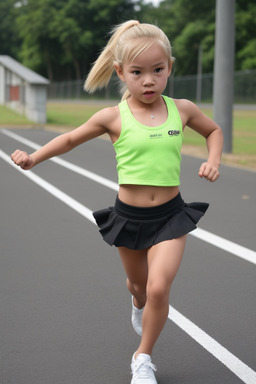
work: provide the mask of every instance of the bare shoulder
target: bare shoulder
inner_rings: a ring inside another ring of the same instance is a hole
[[[121,118],[119,109],[118,105],[113,107],[104,108],[93,116],[95,117],[93,118],[98,119],[98,125],[101,125],[106,131],[109,135],[113,143],[119,138],[121,131]]]
[[[189,116],[190,116],[196,113],[202,113],[199,107],[195,104],[189,100],[185,99],[173,99],[179,111],[179,112],[184,113]]]
[[[106,129],[111,131],[112,125],[116,120],[120,118],[120,115],[118,106],[114,106],[112,107],[108,107],[103,109],[96,113],[93,117],[93,119],[97,120],[100,125],[104,126]]]
[[[180,115],[182,122],[183,126],[183,130],[184,129],[191,119],[197,116],[202,113],[198,107],[192,102],[186,99],[173,99]]]

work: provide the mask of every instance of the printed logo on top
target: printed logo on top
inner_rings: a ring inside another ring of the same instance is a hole
[[[153,134],[150,134],[149,137],[151,139],[159,139],[163,138],[163,134],[161,133],[157,133]]]
[[[176,136],[180,134],[180,130],[169,130],[168,133],[168,135],[172,136]]]
[[[153,133],[149,135],[149,138],[152,139],[160,139],[164,138],[164,137],[163,133]],[[168,133],[169,137],[170,135],[171,137],[180,135],[180,130],[169,130]]]

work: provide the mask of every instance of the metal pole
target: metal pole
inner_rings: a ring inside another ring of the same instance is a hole
[[[202,97],[202,44],[200,44],[198,48],[198,57],[197,74],[197,78],[196,95],[196,101],[198,104],[201,103]]]
[[[214,103],[213,112],[213,119],[222,127],[224,136],[224,153],[232,153],[232,149],[233,101],[233,97],[234,65],[235,28],[235,0],[216,0],[216,15],[215,38],[215,49],[214,72],[214,76],[213,99]]]

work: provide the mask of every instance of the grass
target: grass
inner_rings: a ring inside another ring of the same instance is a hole
[[[256,110],[234,110],[233,117],[233,154],[240,155],[238,154],[256,155]],[[186,130],[184,144],[201,146],[205,141],[192,130]],[[208,116],[212,118],[212,111],[209,109],[204,109],[203,112]]]
[[[77,103],[48,103],[47,108],[47,123],[50,125],[54,125],[68,127],[75,127],[79,126],[89,119],[90,117],[106,105],[100,104],[94,104],[86,105],[86,103]]]
[[[18,113],[4,106],[1,106],[0,104],[0,125],[4,125],[8,126],[13,125],[19,125],[17,126],[31,124],[31,120],[30,122],[25,116]]]
[[[233,149],[232,154],[224,154],[222,159],[223,163],[255,169],[256,169],[256,110],[237,110],[235,109],[233,113]],[[185,133],[184,143],[184,147],[192,147],[192,154],[196,155],[196,151],[198,148],[199,154],[205,156],[205,152],[201,150],[204,146],[204,139],[200,136],[196,134],[193,130],[187,129]],[[212,109],[203,109],[203,112],[208,116],[212,118]]]
[[[256,110],[234,110],[233,119],[233,154],[223,154],[223,162],[232,164],[244,166],[256,169]],[[47,128],[68,130],[76,127],[82,124],[87,120],[95,113],[106,106],[111,105],[106,102],[90,101],[82,102],[48,102],[47,107]],[[185,129],[184,147],[185,151],[190,149],[193,155],[205,156],[205,151],[202,150],[206,146],[203,138],[190,129]],[[0,125],[10,126],[35,125],[24,117],[3,106],[0,106]],[[212,109],[202,109],[205,114],[212,118]]]

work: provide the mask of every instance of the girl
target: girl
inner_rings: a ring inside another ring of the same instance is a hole
[[[132,358],[132,384],[157,384],[154,372],[156,368],[151,361],[152,350],[168,317],[170,288],[180,265],[185,246],[187,233],[196,228],[196,224],[209,206],[205,203],[184,203],[179,193],[180,155],[184,127],[188,126],[205,137],[209,155],[207,161],[202,164],[199,170],[199,176],[213,182],[219,177],[219,169],[221,158],[223,137],[220,127],[201,112],[197,106],[187,100],[174,100],[162,95],[171,72],[173,59],[169,40],[158,27],[132,20],[124,23],[115,28],[109,42],[93,66],[85,83],[85,89],[90,92],[107,85],[114,70],[127,89],[122,101],[119,105],[101,110],[75,130],[59,136],[31,155],[19,150],[12,153],[12,160],[25,171],[41,162],[54,156],[60,155],[89,140],[105,133],[109,134],[116,152],[118,179],[120,187],[114,207],[94,212],[94,216],[105,241],[117,247],[127,276],[127,285],[132,297],[132,323],[135,330],[141,336],[140,343]]]

